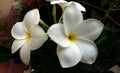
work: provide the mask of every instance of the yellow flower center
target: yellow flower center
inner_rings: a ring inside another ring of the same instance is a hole
[[[32,36],[28,33],[26,36],[26,40],[28,41],[31,37]]]
[[[76,40],[77,39],[75,34],[71,33],[67,36],[67,37],[70,42],[75,42]]]

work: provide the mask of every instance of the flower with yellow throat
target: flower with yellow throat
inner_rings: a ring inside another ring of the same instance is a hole
[[[64,12],[63,15],[63,23],[57,23],[51,26],[48,30],[48,34],[51,39],[56,43],[57,43],[57,55],[61,65],[64,68],[66,68],[74,66],[80,62],[80,61],[84,63],[90,64],[94,63],[95,59],[96,61],[97,55],[98,53],[97,48],[94,42],[95,39],[96,41],[96,38],[100,35],[102,31],[104,26],[103,23],[102,24],[99,20],[93,19],[89,19],[83,20],[83,16],[80,9],[73,3],[72,3],[67,7],[66,7]]]
[[[25,63],[27,65],[29,64],[30,58],[30,51],[31,51],[35,50],[41,47],[48,38],[48,37],[44,31],[38,24],[40,20],[40,16],[39,11],[38,9],[35,9],[31,10],[27,13],[26,14],[22,22],[17,22],[13,27],[11,31],[12,36],[15,38],[15,39],[12,45],[11,49],[12,53],[15,53],[20,47],[20,57],[24,64]]]

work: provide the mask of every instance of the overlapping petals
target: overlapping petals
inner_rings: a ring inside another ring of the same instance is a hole
[[[26,31],[30,32],[30,26],[33,25],[38,25],[40,18],[39,10],[37,9],[33,9],[35,10],[29,10],[31,11],[27,12],[23,20],[23,23],[22,23],[24,26],[26,30]]]
[[[94,63],[97,57],[98,51],[96,46],[94,42],[87,39],[81,38],[77,38],[79,39],[75,42],[77,46],[78,46],[80,50],[82,50],[83,53],[82,54],[81,62],[88,64],[90,64]]]
[[[25,39],[27,34],[24,28],[22,23],[21,22],[17,22],[12,28],[11,33],[14,38],[21,39]]]
[[[12,53],[14,53],[20,48],[21,48],[20,51],[20,55],[21,59],[24,63],[28,65],[30,60],[30,51],[35,50],[41,47],[47,39],[48,38],[46,34],[42,28],[38,25],[38,23],[40,19],[40,17],[38,9],[34,9],[30,11],[25,15],[25,16],[23,21],[21,22],[16,23],[13,27],[11,32],[12,36],[16,39],[15,40],[12,45]]]
[[[67,3],[67,1],[63,0],[57,0],[55,1],[56,0],[50,2],[52,5],[57,4],[61,6],[61,7],[65,7]]]
[[[77,8],[81,11],[84,11],[85,13],[86,10],[81,4],[77,2],[72,1],[67,3],[69,4],[67,5],[71,5],[73,2]]]
[[[30,53],[31,49],[30,44],[26,43],[23,43],[25,44],[21,47],[20,52],[20,56],[21,60],[25,63],[23,64],[29,65],[30,57]]]
[[[71,44],[70,43],[66,37],[67,36],[64,31],[63,26],[62,24],[56,24],[52,25],[48,31],[48,34],[52,40],[55,40],[53,41],[57,43],[61,46],[63,47],[67,47]],[[57,38],[57,36],[58,36],[58,37]],[[63,45],[63,43],[64,43],[64,44]]]
[[[66,34],[69,35],[67,33],[71,32],[77,28],[79,24],[83,21],[83,16],[81,12],[79,11],[78,10],[78,9],[75,4],[70,4],[73,5],[66,8],[64,13],[63,16],[64,29]],[[73,11],[73,9],[74,9],[74,10]],[[76,12],[76,10],[77,10],[77,11]]]
[[[59,58],[60,64],[61,64],[63,68],[71,67],[75,65],[80,61],[82,57],[82,53],[83,53],[81,49],[77,49],[80,47],[78,46],[74,43],[72,44],[68,47],[62,47],[58,45],[57,48],[57,55]]]
[[[83,20],[82,14],[79,9],[76,5],[75,3],[69,3],[71,4],[67,7],[66,8],[63,14],[63,24],[59,23],[53,25],[49,28],[48,33],[49,37],[55,42],[58,44],[57,49],[57,55],[61,65],[64,68],[66,68],[74,66],[80,62],[80,61],[84,63],[90,64],[94,63],[95,59],[96,60],[98,52],[97,53],[97,48],[93,41],[99,36],[102,31],[104,26],[100,21],[95,19],[91,19]],[[62,42],[64,41],[64,43],[60,43]],[[64,45],[68,44],[67,45],[67,46]],[[58,32],[55,32],[56,31]]]
[[[99,20],[93,19],[88,19],[84,20],[84,21],[80,23],[81,24],[77,26],[75,30],[74,30],[77,35],[77,36],[86,38],[93,41],[97,39],[101,33],[101,31],[102,31],[104,26],[103,23],[102,24]]]
[[[63,9],[72,4],[72,3],[75,4],[76,7],[81,11],[86,11],[86,9],[80,4],[76,2],[72,1],[69,2],[65,0],[46,0],[48,1],[52,1],[50,2],[52,5],[56,4],[60,5]]]
[[[35,50],[42,46],[47,39],[49,37],[47,35],[41,27],[37,25],[32,25],[30,29],[31,38],[30,38],[28,42],[31,48],[31,50]]]
[[[26,41],[27,40],[19,40],[18,39],[14,40],[14,41],[11,48],[12,48],[11,51],[13,53],[14,53],[20,48],[21,48]]]

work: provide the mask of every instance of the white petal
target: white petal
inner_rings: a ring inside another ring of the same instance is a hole
[[[92,41],[81,38],[79,38],[79,41],[75,43],[80,47],[80,48],[83,52],[83,53],[82,57],[81,62],[85,63],[90,64],[94,63],[97,57],[98,53],[96,45],[92,42]]]
[[[66,34],[67,33],[72,32],[75,28],[76,30],[76,26],[80,24],[80,22],[84,21],[83,20],[83,17],[81,12],[80,11],[76,6],[74,3],[71,3],[65,10],[63,14],[63,22]]]
[[[79,7],[77,8],[81,11],[86,11],[86,9],[79,3],[72,1],[70,2],[69,3],[69,4],[73,3],[77,6],[75,7]]]
[[[72,67],[79,63],[81,59],[82,55],[82,52],[76,44],[71,44],[69,47],[65,48],[63,48],[59,46],[57,46],[57,55],[61,65],[63,68],[67,68]]]
[[[21,22],[17,22],[12,28],[11,32],[12,36],[16,39],[25,39],[26,37],[26,32],[23,26],[23,23]]]
[[[48,1],[59,1],[57,0],[45,0]]]
[[[48,30],[48,34],[51,39],[59,45],[63,47],[68,47],[70,44],[69,39],[68,41],[67,36],[64,31],[63,24],[58,24],[60,23],[56,24],[55,24],[51,26]]]
[[[26,40],[15,40],[12,45],[11,50],[12,53],[15,53],[18,49],[22,47]]]
[[[62,8],[65,7],[68,2],[63,0],[58,0],[60,1],[52,1],[49,3],[53,4],[57,4],[61,6]]]
[[[31,10],[28,12],[26,14],[23,21],[28,32],[29,32],[31,24],[32,25],[38,25],[40,18],[39,10],[38,9],[34,9],[32,10]]]
[[[27,65],[29,65],[30,59],[30,45],[27,43],[26,42],[20,50],[20,57],[23,63]]]
[[[93,19],[88,19],[86,20],[85,20],[81,23],[79,24],[75,31],[77,35],[77,36],[81,37],[86,38],[93,41],[97,38],[98,38],[98,37],[101,33],[104,27],[103,22],[102,24],[99,20]]]
[[[47,42],[48,37],[44,30],[39,26],[37,25],[33,25],[33,27],[32,25],[30,29],[31,39],[29,41],[30,47],[31,45],[31,50],[35,50],[41,47],[45,42],[46,40]]]

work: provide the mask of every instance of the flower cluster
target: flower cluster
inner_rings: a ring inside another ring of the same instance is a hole
[[[34,9],[34,10],[29,11],[25,16],[22,22],[17,22],[13,27],[11,31],[12,36],[16,39],[13,43],[12,46],[12,53],[14,53],[20,48],[21,48],[20,51],[20,56],[23,62],[28,65],[30,60],[30,52],[31,50],[35,50],[42,46],[43,44],[47,39],[48,38],[46,34],[42,28],[38,25],[40,18],[39,12],[38,9]]]
[[[96,46],[94,42],[99,36],[101,33],[104,27],[103,23],[98,20],[94,19],[89,19],[83,20],[83,16],[82,11],[84,11],[85,13],[86,10],[82,5],[76,2],[72,1],[68,2],[63,0],[55,0],[49,2],[53,5],[57,4],[60,5],[63,10],[62,16],[61,14],[62,20],[59,22],[54,24],[49,27],[47,32],[45,32],[38,24],[40,20],[41,22],[39,11],[38,9],[34,9],[29,11],[25,16],[22,22],[17,22],[13,27],[11,33],[15,40],[12,45],[12,53],[15,53],[20,47],[20,56],[22,61],[27,65],[29,64],[30,58],[30,51],[35,50],[39,48],[47,41],[48,37],[57,44],[57,48],[56,46],[57,51],[56,52],[60,63],[63,68],[73,67],[74,66],[80,62],[90,64],[94,63],[97,57],[98,53],[97,47]],[[44,24],[43,26],[45,26]]]

